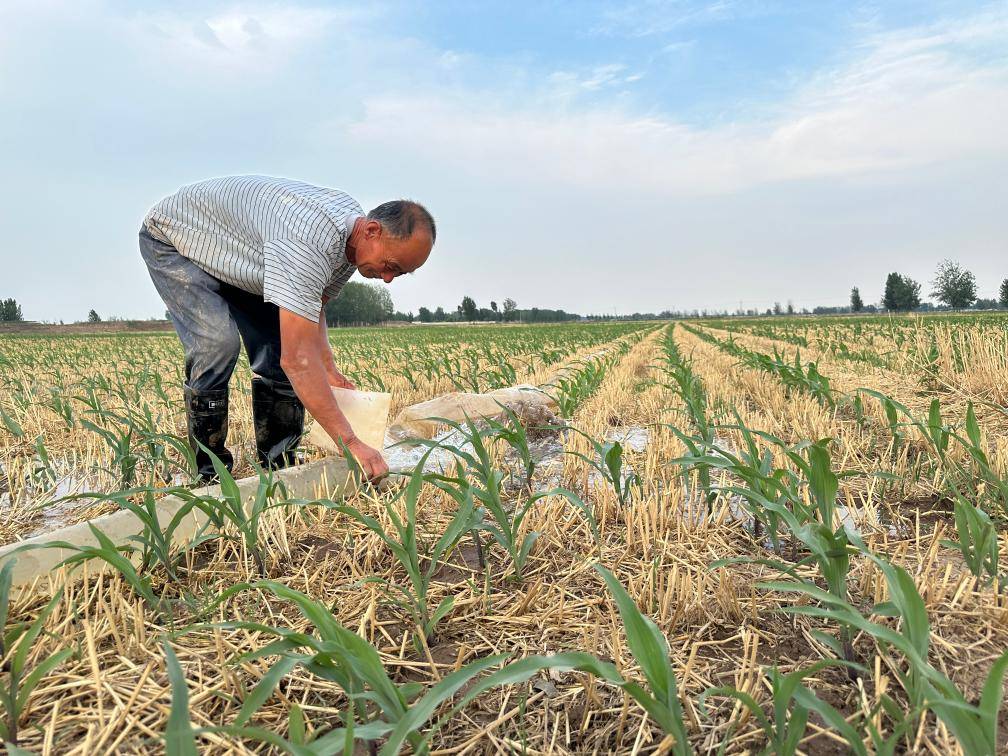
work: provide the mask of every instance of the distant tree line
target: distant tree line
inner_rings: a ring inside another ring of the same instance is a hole
[[[732,311],[708,309],[678,310],[666,309],[659,312],[636,312],[629,314],[578,314],[550,308],[520,308],[512,297],[490,302],[488,308],[481,307],[467,294],[454,309],[420,307],[417,313],[396,311],[386,286],[351,281],[344,286],[337,298],[326,303],[324,310],[329,326],[373,325],[390,321],[430,323],[453,322],[511,322],[532,323],[605,320],[628,321],[802,315],[921,311],[948,309],[1008,309],[1008,277],[1001,282],[998,299],[979,298],[975,275],[955,261],[943,259],[936,270],[930,294],[937,301],[937,305],[921,300],[921,284],[907,275],[892,271],[886,278],[881,299],[877,304],[865,303],[858,287],[851,288],[849,306],[816,306],[810,311],[803,307],[799,312],[789,300],[784,306],[779,301],[764,310],[751,308]],[[23,321],[21,306],[13,299],[0,300],[0,321]],[[102,323],[102,317],[93,309],[88,312],[88,323]]]
[[[887,275],[879,308],[864,305],[857,287],[852,288],[849,308],[815,308],[845,310],[851,312],[874,311],[881,309],[894,312],[945,309],[987,309],[1008,308],[1008,279],[1002,280],[998,300],[979,297],[975,275],[955,261],[946,259],[939,263],[932,281],[930,295],[937,301],[937,305],[921,300],[921,285],[909,276],[894,272]]]
[[[520,310],[514,299],[506,298],[499,304],[495,301],[490,301],[490,308],[480,308],[471,296],[464,296],[454,311],[447,311],[441,306],[432,311],[429,307],[419,307],[417,319],[423,323],[454,322],[520,322],[527,323],[550,322],[561,322],[581,319],[581,315],[558,309],[532,308]]]

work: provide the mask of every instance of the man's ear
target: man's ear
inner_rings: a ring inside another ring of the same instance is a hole
[[[380,238],[383,229],[380,223],[374,220],[368,220],[365,226],[365,238],[372,239]]]

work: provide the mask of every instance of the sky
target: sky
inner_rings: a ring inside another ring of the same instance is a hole
[[[31,320],[82,320],[92,308],[104,316],[151,318],[165,311],[139,257],[135,236],[147,208],[186,183],[240,172],[278,175],[343,189],[368,208],[398,196],[425,202],[438,222],[438,241],[428,265],[390,285],[397,310],[456,305],[466,294],[485,307],[493,300],[586,313],[753,308],[792,301],[797,308],[845,304],[854,285],[868,303],[879,301],[887,272],[908,273],[927,291],[939,260],[952,257],[976,273],[981,295],[996,297],[1008,263],[1008,1],[604,0],[513,2],[128,2],[124,0],[0,0],[0,298],[15,297]]]

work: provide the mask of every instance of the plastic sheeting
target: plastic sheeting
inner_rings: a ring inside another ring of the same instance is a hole
[[[557,411],[557,402],[533,385],[519,385],[483,393],[453,392],[404,408],[396,417],[389,431],[391,435],[399,439],[414,438],[430,438],[441,423],[436,417],[456,422],[463,422],[467,417],[474,420],[497,417],[503,413],[501,405],[514,409],[522,407],[541,406],[551,411]]]

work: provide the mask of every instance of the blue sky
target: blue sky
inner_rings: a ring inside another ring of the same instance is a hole
[[[463,296],[584,312],[753,307],[794,300],[796,307],[844,303],[853,284],[874,302],[890,269],[908,273],[926,285],[940,259],[952,256],[976,272],[983,295],[992,295],[1008,272],[1008,217],[1003,176],[1008,174],[1008,2],[800,2],[697,0],[385,3],[204,2],[138,3],[116,0],[5,0],[0,6],[1,297],[15,296],[30,319],[75,321],[94,308],[104,315],[145,318],[164,311],[136,253],[135,232],[148,206],[184,183],[228,173],[269,173],[346,189],[368,207],[394,196],[409,196],[426,202],[439,221],[438,245],[426,268],[391,288],[398,309],[455,305]]]

